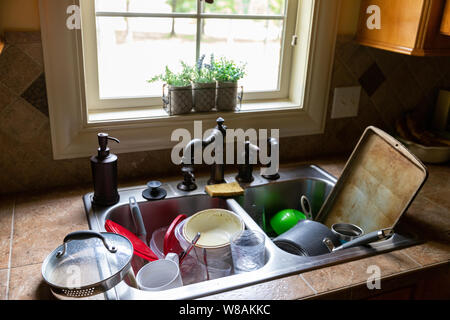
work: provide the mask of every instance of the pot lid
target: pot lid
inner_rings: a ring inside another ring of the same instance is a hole
[[[47,257],[42,266],[42,274],[45,281],[54,287],[65,288],[81,288],[96,285],[116,275],[126,268],[129,264],[133,255],[133,247],[130,241],[126,238],[120,235],[112,233],[99,233],[92,231],[79,231],[70,234],[65,237],[63,244],[56,249]]]

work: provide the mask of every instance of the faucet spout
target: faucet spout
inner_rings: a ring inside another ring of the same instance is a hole
[[[186,181],[186,166],[196,164],[201,164],[203,156],[203,149],[214,143],[218,143],[222,145],[216,147],[221,147],[220,151],[223,159],[223,154],[225,143],[226,127],[224,124],[224,119],[219,117],[217,120],[217,126],[214,128],[209,136],[203,140],[197,138],[190,141],[185,147],[183,151],[182,162],[183,167],[182,170],[185,177],[185,183]],[[224,182],[224,171],[225,166],[222,159],[222,161],[215,161],[211,165],[211,176],[207,184],[216,184]],[[178,187],[179,190],[187,191],[182,182]],[[193,175],[193,169],[190,169],[190,174]],[[187,180],[190,180],[189,176]],[[216,152],[220,150],[215,150]]]
[[[203,147],[203,141],[200,139],[192,139],[186,146],[183,151],[182,164],[190,165],[195,163],[198,162],[194,160],[198,159],[195,157],[199,150],[200,152],[200,157],[201,155],[201,151]]]

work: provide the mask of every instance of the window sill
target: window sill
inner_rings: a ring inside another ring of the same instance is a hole
[[[88,115],[88,122],[87,126],[94,125],[100,123],[104,124],[107,123],[115,124],[120,123],[146,123],[159,120],[178,119],[189,119],[189,121],[211,119],[216,118],[224,113],[229,117],[233,118],[240,115],[248,113],[263,115],[268,115],[274,112],[280,112],[290,110],[298,110],[302,108],[299,105],[287,99],[281,100],[255,101],[243,102],[241,109],[233,112],[225,112],[215,111],[200,113],[193,112],[189,114],[172,116],[168,115],[166,111],[161,107],[149,108],[137,108],[102,110],[91,111]]]

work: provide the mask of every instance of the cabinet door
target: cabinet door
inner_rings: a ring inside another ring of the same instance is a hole
[[[414,50],[420,27],[421,18],[425,0],[362,0],[357,37],[359,43],[383,49],[409,54]],[[367,25],[368,19],[372,16],[367,11],[369,7],[375,5],[380,9],[381,29],[369,29]]]
[[[445,16],[444,11],[446,3],[446,0],[427,0],[426,10],[424,14],[424,21],[422,31],[419,35],[418,41],[416,46],[419,50],[419,54],[423,52],[423,55],[446,55],[450,54],[450,36],[444,34],[440,31],[442,23],[444,23]]]
[[[450,0],[448,0],[446,1],[446,5],[445,7],[442,21],[440,30],[441,34],[448,36],[450,36]]]

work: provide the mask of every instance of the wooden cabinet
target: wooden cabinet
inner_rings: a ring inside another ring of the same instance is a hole
[[[446,6],[445,6],[443,18],[442,20],[440,32],[445,35],[450,36],[450,0],[447,0],[446,2]]]
[[[425,56],[450,55],[450,0],[362,0],[356,40],[360,44],[377,48],[415,56]]]

